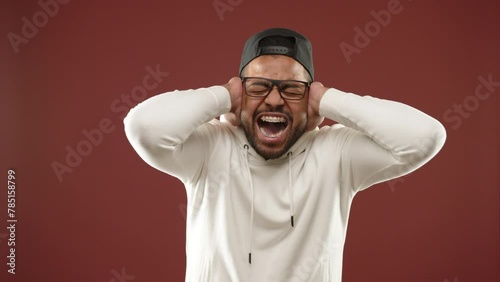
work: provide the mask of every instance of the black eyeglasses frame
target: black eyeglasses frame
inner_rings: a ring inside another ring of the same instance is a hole
[[[256,98],[265,98],[271,93],[274,88],[275,84],[277,88],[280,95],[283,100],[299,100],[303,99],[308,92],[309,89],[312,82],[309,82],[297,80],[278,80],[261,77],[240,77],[242,81],[242,85],[246,95]],[[250,95],[246,90],[246,81],[249,79],[260,79],[265,80],[271,82],[271,87],[270,87],[268,92],[264,95]],[[282,91],[282,89],[280,85],[285,82],[297,82],[301,83],[305,85],[305,89],[301,96],[296,98],[284,97]]]

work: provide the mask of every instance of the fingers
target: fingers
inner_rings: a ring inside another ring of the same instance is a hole
[[[230,111],[234,113],[237,109],[241,107],[242,84],[240,77],[232,77],[227,84],[223,85],[228,91],[230,95],[231,100],[231,104],[232,106]]]
[[[234,85],[236,84],[241,85],[242,82],[240,77],[233,77],[229,80],[228,84],[233,84],[231,85],[235,84]]]
[[[240,122],[240,117],[242,97],[242,82],[240,77],[234,77],[229,80],[227,84],[223,85],[228,91],[230,95],[231,103],[231,109],[229,113],[224,114],[224,118],[234,126],[239,126]]]
[[[313,88],[313,87],[315,88],[320,87],[324,87],[324,86],[321,82],[315,81],[316,82],[312,82],[310,87]]]
[[[324,117],[319,116],[319,108],[321,99],[328,88],[324,87],[322,83],[318,82],[313,82],[310,87],[308,105],[308,118],[306,130],[309,131],[314,129],[324,121]]]
[[[313,82],[310,87],[310,95],[311,95],[316,98],[316,96],[318,96],[322,97],[324,93],[328,88],[324,86],[321,82],[316,82],[318,81],[314,82]]]

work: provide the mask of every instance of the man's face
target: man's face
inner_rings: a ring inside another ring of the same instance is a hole
[[[290,148],[306,130],[307,119],[308,93],[300,100],[284,100],[280,95],[275,85],[267,97],[261,98],[251,97],[243,93],[241,115],[241,123],[247,138],[254,149],[265,159],[272,159],[277,158],[287,152]],[[308,81],[306,72],[302,65],[293,59],[287,56],[277,55],[264,55],[256,58],[247,65],[243,74],[246,77],[259,77],[280,80],[293,80]]]

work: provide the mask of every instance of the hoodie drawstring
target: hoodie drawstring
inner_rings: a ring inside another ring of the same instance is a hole
[[[290,212],[291,226],[294,227],[294,207],[293,192],[292,173],[292,152],[289,152],[287,155],[289,162],[288,160],[288,165],[289,185],[288,189],[289,187],[290,208]]]
[[[250,184],[251,196],[251,200],[250,221],[250,229],[249,250],[248,257],[249,261],[249,265],[250,263],[251,265],[252,242],[253,244],[253,231],[254,211],[254,190],[251,172],[250,169],[248,158],[248,153],[249,147],[246,143],[244,146],[245,150],[245,156],[247,171],[249,179]]]
[[[252,262],[252,252],[253,236],[254,214],[254,189],[248,155],[249,147],[246,143],[244,146],[245,152],[245,157],[247,173],[249,178],[251,194],[250,220],[250,233],[249,246],[248,259],[250,265]],[[291,226],[294,227],[294,208],[293,193],[292,170],[292,152],[288,152],[287,156],[288,158],[288,186],[289,196],[290,204],[289,202],[290,220]]]

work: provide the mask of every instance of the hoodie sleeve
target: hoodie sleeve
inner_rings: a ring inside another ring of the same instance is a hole
[[[402,103],[366,96],[360,96],[331,88],[325,93],[320,103],[320,115],[333,120],[351,129],[341,153],[341,166],[343,170],[343,177],[348,177],[353,189],[357,191],[365,189],[371,185],[407,174],[422,166],[438,153],[444,144],[446,137],[446,132],[442,124],[435,119],[416,109]]]
[[[221,86],[215,86],[194,90],[176,91],[164,93],[147,99],[130,110],[124,121],[125,134],[134,149],[143,160],[154,168],[172,175],[185,182],[196,177],[200,172],[209,152],[209,140],[213,131],[211,121],[216,117],[228,112],[231,107],[230,97],[227,89]]]

